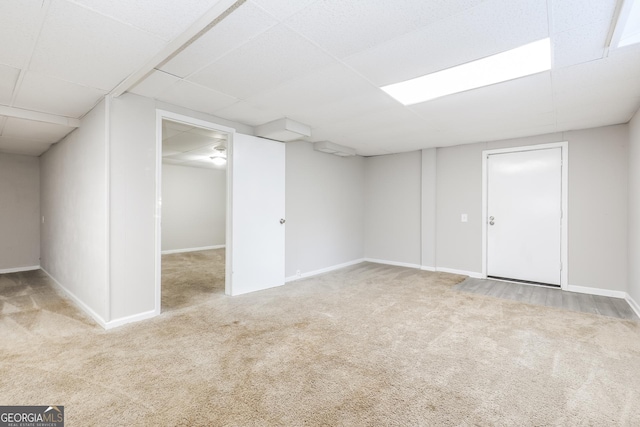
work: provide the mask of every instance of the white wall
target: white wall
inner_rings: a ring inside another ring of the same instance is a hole
[[[224,245],[226,229],[226,169],[209,169],[167,164],[162,164],[162,251],[174,251]]]
[[[421,208],[422,254],[421,263],[421,267],[426,269],[433,270],[437,266],[436,255],[436,236],[437,230],[436,213],[437,185],[437,149],[432,148],[422,150],[422,176],[421,195],[422,199]]]
[[[155,306],[154,282],[155,262],[155,192],[156,170],[156,120],[155,103],[152,99],[126,94],[111,101],[110,118],[110,297],[111,310],[109,319],[116,320],[153,311]]]
[[[41,226],[41,265],[75,300],[96,318],[108,321],[108,267],[107,246],[108,242],[107,175],[107,157],[105,137],[105,102],[103,101],[82,119],[81,126],[42,155],[40,164],[41,212],[46,221]]]
[[[37,157],[0,153],[0,272],[14,269],[37,268],[40,264],[40,175],[39,161]]]
[[[289,277],[294,276],[298,270],[303,274],[361,259],[363,254],[364,225],[364,160],[361,156],[344,158],[315,151],[309,142],[292,142],[286,144],[286,259],[285,275]]]
[[[628,129],[626,125],[606,127],[503,141],[465,145],[437,149],[437,267],[481,273],[482,269],[482,236],[481,213],[482,206],[481,165],[481,150],[564,141],[569,141],[569,215],[568,219],[569,285],[626,292],[627,282],[627,179]],[[465,223],[460,222],[461,213],[467,213],[469,222]]]
[[[629,147],[628,166],[629,173],[628,200],[629,211],[628,212],[628,257],[629,275],[628,293],[636,304],[640,305],[640,109],[635,115],[629,125],[629,139],[630,143]]]
[[[234,128],[243,133],[253,134],[251,127],[132,94],[126,93],[112,101],[111,110],[110,164],[111,224],[110,242],[111,266],[110,270],[111,296],[111,309],[110,318],[115,322],[152,315],[155,305],[155,213],[156,145],[156,108],[158,108]]]
[[[421,172],[422,154],[420,150],[406,153],[370,157],[365,159],[365,229],[364,250],[366,258],[416,266],[421,266]]]

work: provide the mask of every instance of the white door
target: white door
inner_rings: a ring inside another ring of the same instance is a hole
[[[538,150],[493,154],[489,154],[487,161],[487,184],[488,194],[487,207],[487,272],[488,276],[556,285],[560,285],[561,279],[562,152],[560,147]]]
[[[230,168],[231,176],[232,209],[231,220],[231,258],[227,264],[227,294],[237,295],[282,285],[284,281],[285,267],[284,263],[285,253],[285,144],[278,142],[241,134],[234,134]]]

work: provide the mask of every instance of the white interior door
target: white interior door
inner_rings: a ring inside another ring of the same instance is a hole
[[[227,268],[227,294],[237,295],[273,287],[284,284],[285,264],[285,227],[284,223],[285,213],[285,147],[283,143],[241,134],[234,134],[231,161],[231,177],[232,207],[231,222],[232,242],[230,254],[231,258]]]
[[[495,154],[489,154],[487,161],[487,187],[488,191],[487,208],[487,276],[521,280],[554,285],[561,285],[561,248],[562,182],[562,148],[550,148],[537,150]]]

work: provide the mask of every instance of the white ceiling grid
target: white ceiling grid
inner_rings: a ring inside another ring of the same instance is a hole
[[[144,96],[254,126],[286,116],[312,126],[310,141],[327,140],[355,148],[362,156],[473,142],[519,137],[627,122],[640,105],[640,46],[608,51],[605,46],[616,8],[615,0],[248,0],[217,25],[156,70],[130,91]],[[0,43],[0,104],[76,118],[86,113],[101,97],[179,35],[215,4],[217,0],[150,0],[128,1],[78,0],[3,0],[0,4],[0,37],[12,43]],[[552,71],[405,107],[380,90],[380,86],[434,72],[523,45],[550,36],[553,52]],[[18,142],[33,138],[35,153],[47,131],[51,142],[60,135],[60,129],[41,129],[37,135],[10,119],[11,141],[0,118],[0,151],[14,150]]]

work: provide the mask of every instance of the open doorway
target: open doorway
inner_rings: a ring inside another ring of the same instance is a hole
[[[230,132],[170,118],[161,118],[161,161],[159,165],[160,185],[160,211],[161,223],[159,232],[160,250],[160,312],[171,311],[195,305],[212,297],[225,294],[226,271],[227,189],[227,155],[229,148]]]

